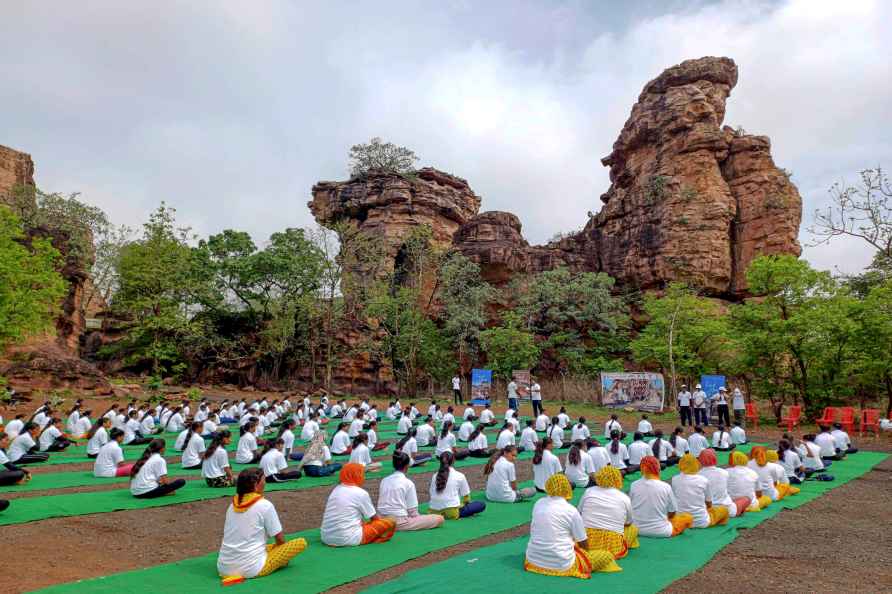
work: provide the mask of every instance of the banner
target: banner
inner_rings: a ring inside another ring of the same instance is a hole
[[[529,370],[514,370],[512,373],[513,380],[517,385],[518,400],[531,400],[531,395],[530,391],[531,383],[531,375]]]
[[[726,380],[725,376],[721,375],[701,375],[700,382],[702,390],[706,393],[708,399],[712,399],[718,392],[720,387],[726,386],[725,382]]]
[[[629,406],[638,410],[655,412],[663,410],[665,388],[663,376],[657,373],[637,372],[622,373],[606,372],[601,374],[602,406],[618,408]]]
[[[471,402],[473,405],[484,406],[490,404],[490,396],[492,384],[492,370],[482,369],[472,369],[471,380]]]

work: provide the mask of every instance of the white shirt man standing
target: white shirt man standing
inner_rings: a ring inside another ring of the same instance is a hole
[[[533,383],[530,388],[532,406],[533,408],[533,414],[534,418],[543,411],[541,389],[535,377],[531,378]]]
[[[691,406],[691,400],[692,396],[688,389],[687,385],[682,385],[681,390],[678,394],[678,403],[682,426],[688,425],[693,426]]]
[[[708,425],[709,418],[708,415],[708,399],[706,394],[702,389],[700,384],[697,384],[692,395],[692,399],[694,411],[695,425]]]
[[[452,379],[452,386],[454,397],[454,404],[463,404],[463,398],[461,386],[461,376],[457,373]]]
[[[518,409],[518,396],[517,392],[518,386],[516,382],[512,379],[507,386],[507,391],[508,405],[510,409],[517,411]]]

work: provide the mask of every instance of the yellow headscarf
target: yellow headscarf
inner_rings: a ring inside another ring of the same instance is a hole
[[[682,473],[689,475],[694,475],[698,473],[701,466],[699,461],[691,453],[685,453],[680,460],[678,464]]]
[[[612,488],[621,489],[623,484],[623,480],[621,472],[615,467],[611,465],[608,465],[601,468],[596,474],[595,479],[597,486],[604,488]]]
[[[743,452],[737,451],[733,451],[729,456],[729,464],[731,467],[740,466],[746,466],[749,460],[747,456]]]
[[[765,446],[754,446],[751,451],[751,455],[752,457],[760,467],[765,466],[767,462],[767,452]]]
[[[568,500],[572,499],[572,486],[568,478],[564,474],[558,473],[548,478],[545,484],[545,492],[550,496],[558,496]]]
[[[773,462],[775,463],[779,461],[779,457],[777,451],[775,450],[768,450],[766,451],[767,461],[769,462]]]

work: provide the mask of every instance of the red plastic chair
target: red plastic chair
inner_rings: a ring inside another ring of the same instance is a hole
[[[816,424],[830,426],[837,421],[837,417],[839,413],[839,409],[832,407],[825,407],[822,418],[816,419]]]
[[[798,426],[800,424],[802,407],[798,405],[789,406],[788,416],[781,419],[781,424],[787,426],[787,431],[791,432],[794,426]]]
[[[839,409],[841,414],[839,423],[841,423],[845,431],[850,433],[854,431],[855,421],[855,411],[853,407],[844,407]]]
[[[873,430],[878,436],[880,431],[879,419],[880,417],[880,411],[876,409],[863,409],[861,412],[861,416],[859,430],[859,434],[863,435],[865,429]]]
[[[757,407],[755,403],[751,402],[745,404],[746,413],[746,418],[747,422],[752,422],[754,427],[758,428],[759,420],[759,413]]]

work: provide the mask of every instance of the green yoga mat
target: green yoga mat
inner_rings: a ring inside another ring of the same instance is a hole
[[[334,550],[321,544],[317,529],[290,535],[305,537],[311,546],[286,568],[267,577],[237,585],[239,591],[254,592],[294,589],[309,593],[321,592],[431,552],[519,526],[529,522],[532,502],[514,504],[489,504],[482,514],[473,518],[447,523],[438,530],[397,534],[390,543]],[[706,563],[716,552],[735,538],[737,527],[752,527],[779,512],[782,506],[775,504],[765,511],[731,520],[731,527],[686,532],[681,538],[685,546],[678,547],[679,541],[670,539],[642,539],[642,545],[619,563],[626,569],[623,573],[597,575],[593,579],[611,579],[605,585],[618,592],[655,591]],[[476,576],[499,576],[499,590],[522,592],[555,585],[554,579],[525,573],[519,564],[527,540],[522,538],[490,547],[415,571],[378,587],[383,592],[455,592],[455,575],[468,575],[468,568]],[[216,553],[174,563],[51,587],[40,591],[50,593],[110,593],[125,589],[135,594],[163,591],[175,582],[181,592],[215,592],[220,587],[215,568]],[[802,491],[782,507],[796,507],[864,473],[888,456],[866,453],[860,460],[841,463],[849,468],[839,469],[837,481],[832,483],[807,482]],[[472,579],[463,581],[462,590],[493,592],[492,582]],[[559,584],[563,589],[584,588],[592,592],[593,581],[565,579]],[[675,468],[664,471],[665,479],[678,472]],[[574,503],[582,495],[582,489],[574,491]],[[477,491],[473,498],[483,498]],[[487,573],[485,568],[499,573]],[[535,578],[542,583],[529,582]]]
[[[460,555],[448,560],[409,572],[396,579],[366,590],[369,594],[391,594],[407,592],[431,594],[455,592],[450,583],[452,577],[472,572],[476,575],[498,576],[499,589],[508,592],[545,591],[558,585],[561,592],[579,592],[608,591],[615,594],[632,593],[641,594],[658,592],[673,582],[702,567],[725,546],[734,540],[740,528],[752,528],[786,509],[794,509],[864,474],[889,456],[881,453],[861,452],[833,465],[828,472],[837,478],[832,482],[805,481],[800,493],[773,504],[763,511],[731,519],[728,526],[686,531],[683,535],[672,539],[640,538],[641,547],[631,551],[627,557],[617,562],[624,570],[618,573],[595,573],[590,580],[548,577],[523,571],[523,563],[528,537],[523,537]],[[492,586],[481,580],[467,580],[462,587],[462,593],[492,592]]]

